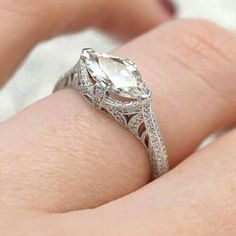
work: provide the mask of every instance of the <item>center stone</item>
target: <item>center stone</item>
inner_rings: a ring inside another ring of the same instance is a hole
[[[113,91],[119,95],[125,97],[135,99],[142,95],[144,88],[144,84],[140,80],[135,77],[134,72],[138,70],[133,65],[125,63],[126,62],[115,57],[105,55],[101,55],[92,51],[87,51],[86,59],[86,63],[88,71],[93,78],[98,82],[111,86]]]

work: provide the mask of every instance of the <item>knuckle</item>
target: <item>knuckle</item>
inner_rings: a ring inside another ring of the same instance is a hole
[[[177,48],[183,52],[181,53],[187,56],[195,58],[203,57],[207,58],[213,56],[217,59],[225,60],[229,61],[231,57],[236,55],[236,41],[234,35],[226,30],[222,28],[214,23],[208,21],[202,20],[177,20],[167,24],[166,30],[170,36],[168,42],[175,46],[179,46]]]
[[[163,43],[166,47],[164,53],[167,52],[169,58],[178,64],[178,66],[182,66],[185,72],[188,71],[200,79],[210,88],[216,91],[219,96],[225,101],[236,102],[235,89],[236,85],[236,81],[235,77],[236,73],[236,68],[234,64],[236,57],[236,38],[234,34],[219,26],[214,23],[203,20],[175,20],[177,21],[170,22],[163,26],[159,35]],[[221,86],[223,82],[225,86]]]

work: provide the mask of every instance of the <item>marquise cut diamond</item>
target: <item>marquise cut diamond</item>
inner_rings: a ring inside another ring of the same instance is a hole
[[[86,49],[83,53],[88,71],[91,76],[98,84],[102,84],[104,86],[110,86],[113,92],[114,92],[120,96],[128,98],[135,99],[142,96],[144,97],[149,95],[149,91],[147,91],[143,82],[139,76],[139,73],[134,65],[131,63],[116,57],[105,55],[101,55],[97,53],[91,49]]]

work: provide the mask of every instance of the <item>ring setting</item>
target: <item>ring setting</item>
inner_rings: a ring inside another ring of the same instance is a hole
[[[61,77],[55,87],[54,92],[67,87],[75,89],[92,105],[99,110],[105,112],[119,123],[124,126],[136,136],[142,143],[149,153],[153,174],[153,179],[157,178],[169,171],[168,157],[165,145],[153,111],[152,103],[151,92],[144,82],[140,73],[135,63],[129,59],[124,59],[115,56],[104,54],[100,54],[94,50],[86,47],[82,52],[79,62],[70,70]]]

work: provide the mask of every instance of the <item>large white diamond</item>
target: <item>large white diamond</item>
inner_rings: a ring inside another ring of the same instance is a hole
[[[134,65],[125,63],[126,62],[114,57],[105,55],[101,55],[93,51],[87,50],[85,56],[86,54],[86,63],[88,71],[93,78],[98,82],[106,84],[111,86],[113,91],[114,91],[119,95],[124,97],[136,99],[144,93],[144,84],[134,75],[134,71],[138,71],[137,70]]]

